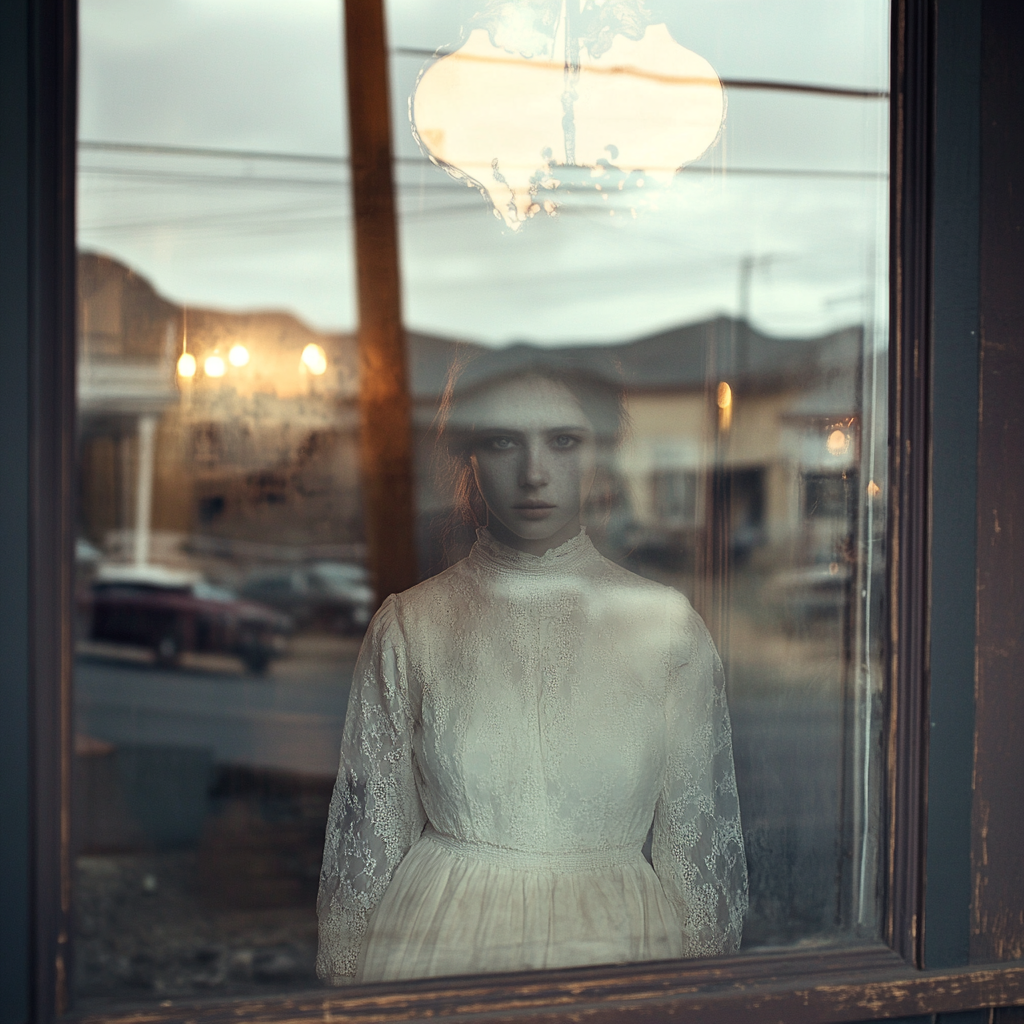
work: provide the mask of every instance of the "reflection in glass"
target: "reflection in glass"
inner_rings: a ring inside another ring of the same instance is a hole
[[[641,21],[630,4],[524,3],[462,7],[447,0],[389,0],[401,265],[417,451],[417,551],[425,581],[461,562],[477,539],[435,431],[450,366],[467,366],[454,397],[469,399],[475,366],[500,379],[529,364],[566,366],[623,395],[630,425],[618,445],[601,442],[582,520],[596,565],[703,617],[721,657],[750,890],[740,948],[824,944],[877,935],[882,578],[886,483],[886,256],[888,9],[884,0],[822,5],[816,0],[651,0]],[[76,691],[76,985],[80,1006],[290,990],[315,984],[315,901],[334,776],[358,648],[375,608],[363,543],[348,179],[341,91],[339,8],[333,0],[255,5],[82,2],[79,266],[79,505]],[[663,846],[631,850],[656,813],[638,798],[628,866],[657,908],[671,907],[679,941],[588,953],[615,960],[733,949],[737,927],[718,944],[686,945]],[[607,665],[630,667],[647,622],[602,633],[608,663],[585,673],[603,684],[600,710],[643,717],[608,680]],[[512,71],[555,83],[532,107],[532,85],[470,89],[478,112],[452,106],[441,79]],[[629,803],[602,789],[591,812],[563,822],[593,834]],[[483,111],[473,137],[513,149],[466,152],[457,132]],[[528,774],[504,747],[527,735],[495,729],[495,744],[517,782]],[[498,942],[490,962],[453,958],[444,970],[502,967]],[[642,117],[620,100],[626,80],[643,92]],[[576,750],[567,742],[544,754],[547,768]],[[534,670],[545,670],[540,645],[521,645]],[[628,778],[605,758],[592,778]],[[722,885],[723,905],[739,908],[738,885]],[[702,108],[692,138],[679,124]]]
[[[453,496],[433,436],[447,365],[484,352],[512,366],[544,358],[624,380],[631,428],[585,513],[588,536],[608,559],[686,594],[711,631],[724,665],[750,889],[741,949],[841,941],[877,935],[881,642],[886,431],[887,4],[870,0],[825,9],[819,4],[658,2],[633,37],[659,32],[706,63],[727,94],[727,111],[700,148],[666,162],[675,173],[655,182],[644,162],[569,150],[561,101],[576,70],[563,27],[580,7],[581,39],[600,18],[615,19],[629,4],[453,4],[388,1],[404,289],[418,438],[421,569],[429,576],[467,555],[473,531],[452,523]],[[636,126],[662,142],[678,138],[673,103],[651,101],[632,108]],[[511,202],[491,172],[493,158],[530,167]],[[534,105],[516,105],[532,88],[509,85],[513,74],[552,81]],[[491,217],[449,164],[486,189],[502,217]],[[557,216],[530,218],[526,184],[537,187],[534,203],[557,202]],[[482,124],[459,143],[442,123],[441,107],[456,129]],[[471,168],[471,135],[494,151]],[[546,124],[550,154],[537,149]],[[476,93],[457,81],[475,75]]]
[[[78,519],[75,693],[75,992],[78,1006],[98,1011],[117,1003],[276,992],[315,985],[315,898],[324,831],[353,662],[374,605],[364,562],[349,239],[339,9],[335,1],[238,6],[161,0],[140,6],[113,0],[85,0],[81,12],[78,310]]]
[[[492,3],[474,19],[463,44],[427,66],[410,101],[414,132],[428,155],[457,179],[464,179],[490,198],[495,213],[513,230],[542,210],[553,216],[558,210],[559,188],[642,188],[646,180],[668,183],[678,168],[701,156],[717,137],[724,113],[723,87],[709,62],[678,44],[638,0],[615,4],[558,0],[531,0],[525,3]]]
[[[372,623],[357,664],[326,840],[318,909],[320,917],[319,975],[332,984],[717,955],[738,949],[747,902],[747,881],[722,668],[707,629],[683,596],[602,558],[582,527],[581,514],[625,427],[621,394],[607,378],[535,360],[522,364],[481,356],[446,391],[441,439],[450,460],[464,519],[480,525],[470,554],[446,571],[385,602]],[[651,835],[650,863],[642,851]]]

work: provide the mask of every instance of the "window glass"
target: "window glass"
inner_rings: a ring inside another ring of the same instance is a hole
[[[118,0],[82,0],[78,189],[79,290],[75,846],[75,994],[79,1006],[276,991],[315,984],[317,875],[352,663],[373,604],[365,569],[358,463],[354,296],[340,9],[334,0],[159,0],[141,5]]]
[[[888,3],[787,0],[386,0],[400,263],[415,472],[417,589],[394,598],[374,593],[360,480],[359,369],[341,13],[337,0],[82,0],[78,232],[78,505],[75,705],[76,997],[81,1007],[280,992],[319,984],[704,956],[877,938],[887,395]]]
[[[462,362],[440,420],[481,395],[502,410],[524,375],[533,374],[538,416],[550,399],[543,377],[624,389],[628,424],[619,443],[607,445],[582,519],[595,546],[610,562],[683,593],[709,627],[724,668],[749,889],[740,950],[852,940],[877,935],[879,751],[887,383],[888,3],[871,0],[829,5],[806,0],[656,0],[648,4],[388,0],[403,289],[419,444],[421,556],[429,573],[466,554],[475,536],[453,495],[451,437],[438,448],[438,404],[450,365]],[[609,802],[591,807],[577,844],[601,846],[613,811]],[[557,654],[542,642],[545,612],[537,610],[537,671],[561,678]],[[666,954],[598,944],[594,959],[638,959]],[[636,636],[621,635],[607,663],[639,657]],[[705,830],[693,849],[721,837],[681,811],[675,827]],[[701,886],[685,883],[680,914],[692,916]],[[591,735],[613,761],[628,741]],[[537,715],[507,716],[503,729],[528,731]],[[585,962],[590,954],[558,951],[551,940],[551,962]],[[671,900],[674,882],[654,851],[654,868]],[[579,642],[603,649],[609,635],[583,630]],[[600,702],[602,682],[593,676],[577,682]],[[473,963],[517,966],[513,953]],[[470,416],[481,430],[498,412]],[[703,949],[690,935],[683,954]]]

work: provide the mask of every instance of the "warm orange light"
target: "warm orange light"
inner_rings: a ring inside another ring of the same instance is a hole
[[[196,358],[190,353],[184,352],[179,358],[177,362],[177,374],[183,378],[191,378],[195,376],[197,368]]]
[[[731,407],[733,399],[732,390],[729,384],[723,381],[719,383],[717,390],[717,404],[719,408],[724,410]]]
[[[211,355],[206,358],[204,362],[204,371],[207,377],[218,378],[223,377],[226,371],[226,367],[223,358],[218,355]]]
[[[326,372],[328,364],[326,353],[320,345],[313,343],[309,343],[303,350],[301,357],[301,364],[311,373],[318,376]]]
[[[239,368],[248,364],[250,360],[250,354],[247,348],[241,344],[236,344],[229,350],[228,359],[232,366]]]
[[[578,31],[564,9],[557,26],[530,57],[492,43],[487,29],[474,29],[460,48],[436,61],[422,75],[411,102],[414,129],[424,151],[450,174],[481,189],[490,198],[494,214],[514,230],[543,209],[552,214],[540,191],[558,189],[560,167],[587,167],[596,178],[611,168],[626,172],[643,171],[646,177],[666,184],[680,167],[700,157],[717,138],[726,109],[721,81],[706,59],[676,43],[665,24],[648,25],[638,40],[617,33],[606,50],[593,57],[584,40],[579,40],[577,66],[566,40]]]
[[[867,492],[870,497],[877,497],[881,493],[881,489],[874,480],[870,480],[867,486]]]
[[[826,442],[826,446],[829,453],[834,456],[838,456],[843,454],[848,450],[850,442],[849,436],[842,429],[835,429],[829,434]]]

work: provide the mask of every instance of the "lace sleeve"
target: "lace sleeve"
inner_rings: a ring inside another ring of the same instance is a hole
[[[723,669],[712,640],[701,618],[688,607],[670,673],[666,778],[655,812],[652,850],[654,867],[670,900],[675,904],[683,930],[684,956],[707,957],[738,951],[748,900],[746,868]]]
[[[422,831],[425,819],[414,780],[411,744],[411,717],[404,667],[403,649],[393,596],[386,601],[371,623],[357,659],[343,735],[340,766],[329,811],[317,906],[319,922],[319,943],[316,966],[319,979],[330,984],[342,984],[353,980],[368,919],[380,901],[400,861]]]

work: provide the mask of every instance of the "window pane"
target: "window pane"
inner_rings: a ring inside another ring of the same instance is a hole
[[[358,467],[353,281],[340,13],[336,0],[248,2],[82,0],[80,87],[78,477],[75,841],[77,853],[75,987],[79,1006],[285,990],[314,984],[317,876],[351,669],[373,603],[366,577]]]
[[[706,622],[724,667],[749,893],[741,950],[877,937],[881,649],[887,381],[888,4],[747,0],[637,4],[490,3],[388,0],[402,271],[418,444],[421,559],[424,576],[454,569],[397,602],[378,626],[382,650],[394,642],[411,704],[397,741],[415,776],[395,853],[374,883],[367,937],[340,916],[329,920],[335,981],[354,971],[364,979],[714,954],[734,948],[729,911],[742,907],[722,721],[692,707],[680,717],[629,687],[664,685],[648,658],[680,659],[669,682],[712,706],[718,676],[702,663],[682,593]],[[343,831],[373,812],[353,790],[327,833],[339,859],[328,891],[342,909],[356,907],[362,856]],[[567,535],[558,512],[580,486],[588,538],[618,571]],[[356,728],[348,753],[372,779],[386,753]],[[640,595],[681,618],[664,632],[634,618]],[[673,765],[682,764],[705,803],[670,799]],[[554,446],[592,448],[591,473],[551,459]],[[621,386],[630,423],[618,445],[611,407]],[[717,745],[701,755],[688,731],[696,720]],[[652,869],[636,861],[653,822]],[[459,878],[459,911],[439,897]],[[529,563],[551,540],[557,556]],[[642,590],[641,577],[673,590]]]
[[[396,185],[416,457],[418,590],[387,602],[373,623],[359,478],[358,383],[339,7],[331,0],[246,3],[168,0],[141,9],[112,0],[84,0],[82,10],[76,846],[78,853],[76,987],[80,1005],[280,991],[314,984],[320,867],[320,976],[332,982],[694,956],[877,937],[887,367],[888,7],[874,0],[825,7],[811,0],[662,0],[653,4],[388,0]]]

